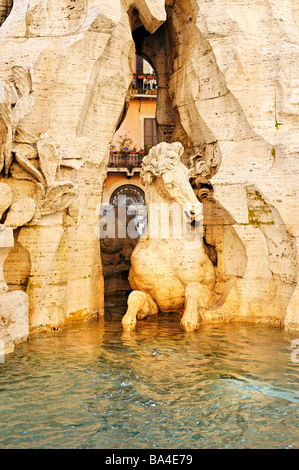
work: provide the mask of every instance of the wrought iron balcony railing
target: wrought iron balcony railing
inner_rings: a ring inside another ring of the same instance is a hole
[[[138,168],[141,167],[141,162],[143,157],[145,153],[140,152],[132,153],[126,153],[110,152],[108,167],[113,168],[127,168],[130,170],[134,168]]]
[[[157,90],[155,89],[138,89],[132,88],[133,97],[135,95],[149,95],[156,96],[157,94]]]

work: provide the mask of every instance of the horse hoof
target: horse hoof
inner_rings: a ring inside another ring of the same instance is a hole
[[[137,323],[136,319],[131,319],[133,318],[126,319],[128,318],[123,317],[122,322],[123,329],[126,331],[131,331],[135,329]]]
[[[190,333],[188,332],[193,332],[198,329],[199,325],[200,324],[195,323],[192,323],[188,321],[181,321],[180,326],[181,324],[181,327],[184,331]]]

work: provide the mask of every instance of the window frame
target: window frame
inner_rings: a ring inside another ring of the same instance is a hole
[[[139,115],[140,133],[140,139],[139,143],[140,145],[140,149],[144,149],[145,147],[144,138],[145,136],[144,119],[156,119],[156,116],[152,114],[141,114]],[[158,135],[157,138],[158,140]]]

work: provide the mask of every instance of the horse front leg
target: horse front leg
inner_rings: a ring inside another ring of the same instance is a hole
[[[184,311],[183,315],[181,319],[181,327],[187,332],[192,332],[196,330],[199,326],[202,320],[202,315],[205,309],[208,305],[210,294],[210,290],[206,287],[201,284],[196,282],[192,282],[187,285],[185,289],[185,302]]]
[[[156,303],[150,295],[141,291],[134,290],[130,293],[127,302],[128,306],[127,311],[122,320],[123,329],[126,331],[134,330],[137,323],[137,318],[141,319],[147,316],[154,315],[158,312],[158,308]]]

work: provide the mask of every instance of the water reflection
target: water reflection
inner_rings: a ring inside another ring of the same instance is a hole
[[[119,321],[98,321],[71,326],[51,336],[34,337],[27,343],[18,347],[0,366],[0,447],[55,448],[248,448],[271,448],[298,447],[298,377],[299,365],[291,363],[291,341],[297,335],[277,329],[254,326],[220,325],[205,325],[196,333],[185,333],[180,329],[178,318],[169,315],[140,322],[134,332],[123,332]]]

